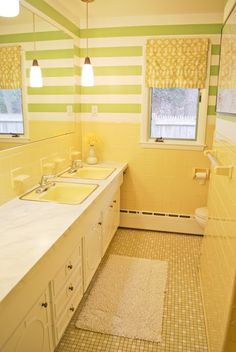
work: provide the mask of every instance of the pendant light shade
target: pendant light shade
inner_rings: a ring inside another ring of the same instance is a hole
[[[82,67],[81,80],[81,86],[89,87],[94,86],[94,74],[93,67],[91,63],[90,59],[88,55],[88,38],[87,36],[86,43],[86,51],[87,55],[86,55],[84,63]],[[88,4],[89,2],[93,2],[95,0],[81,0],[82,2],[86,2],[86,28],[88,31]]]
[[[34,59],[32,63],[32,65],[30,69],[30,87],[34,87],[34,88],[43,86],[43,82],[41,69],[38,63],[38,59]],[[33,14],[33,32],[35,35],[35,14]],[[34,53],[36,50],[36,45],[34,40]]]
[[[94,86],[94,77],[93,66],[91,64],[89,57],[87,57],[86,56],[85,61],[82,67],[81,81],[81,85],[86,87],[93,86]]]
[[[42,87],[43,85],[42,74],[41,69],[39,65],[37,60],[35,59],[34,58],[32,65],[30,69],[30,87]]]
[[[14,17],[18,15],[19,13],[19,0],[9,0],[5,1],[0,1],[0,16],[5,17]]]

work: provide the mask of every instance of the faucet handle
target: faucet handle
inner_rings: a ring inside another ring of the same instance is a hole
[[[78,168],[82,167],[82,160],[80,159],[75,159],[77,160],[73,160],[72,164],[72,168]]]
[[[50,175],[43,175],[41,179],[41,184],[47,184],[49,180],[55,178],[56,176],[52,174],[48,174]]]

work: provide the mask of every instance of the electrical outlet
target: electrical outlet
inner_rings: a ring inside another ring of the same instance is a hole
[[[92,112],[92,116],[95,117],[97,116],[98,110],[98,106],[96,105],[92,105],[91,112]]]
[[[67,114],[68,116],[72,116],[73,112],[73,106],[71,105],[67,105]]]

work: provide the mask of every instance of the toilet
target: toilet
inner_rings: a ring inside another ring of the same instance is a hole
[[[207,224],[208,216],[208,211],[207,207],[200,207],[195,210],[195,218],[199,225],[203,228],[205,228],[206,222]]]

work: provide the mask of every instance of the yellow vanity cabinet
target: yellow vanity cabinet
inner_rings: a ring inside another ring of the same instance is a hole
[[[24,352],[28,351],[41,352],[49,352],[53,351],[52,329],[51,312],[50,301],[49,288],[47,287],[45,291],[41,295],[30,310],[21,323],[17,328],[5,346],[3,347],[2,352]]]
[[[71,209],[75,215],[71,216],[67,228],[63,227],[63,232],[59,226],[59,233],[50,230],[54,223],[50,222],[47,229],[47,220],[43,225],[42,239],[34,234],[35,225],[33,219],[28,221],[27,236],[24,240],[30,239],[29,243],[32,249],[38,251],[37,243],[44,244],[50,242],[45,251],[37,257],[35,261],[15,284],[5,297],[0,302],[0,352],[53,352],[61,338],[75,310],[78,306],[86,289],[90,283],[109,244],[119,224],[120,186],[123,181],[122,169],[109,183],[101,183],[101,190],[84,209],[65,206],[65,212]],[[46,219],[52,218],[56,225],[61,219],[63,205],[54,207],[48,206],[45,211],[43,203],[41,210],[46,212]],[[27,257],[28,253],[24,246],[23,255]],[[24,204],[27,210],[31,203],[29,202]],[[10,219],[18,214],[12,213]],[[19,233],[13,234],[18,239]],[[35,208],[38,212],[39,203]],[[54,236],[52,242],[50,236]]]
[[[82,236],[77,225],[69,228],[58,240],[53,246],[26,275],[1,303],[0,308],[0,352],[53,352],[81,299],[83,294],[82,253]],[[42,287],[46,288],[42,293]]]

